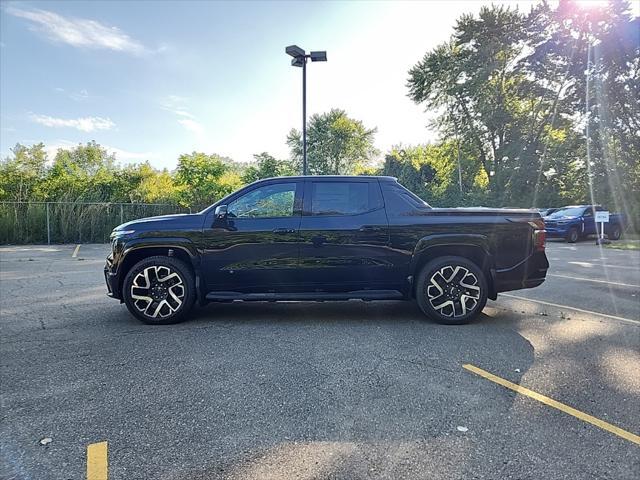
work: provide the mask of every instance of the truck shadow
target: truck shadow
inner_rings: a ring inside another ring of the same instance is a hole
[[[190,363],[199,364],[197,382],[201,396],[225,409],[224,417],[213,418],[203,412],[191,411],[189,415],[208,425],[209,431],[232,436],[233,441],[218,441],[206,438],[189,439],[206,450],[219,452],[219,457],[210,466],[166,476],[171,479],[264,478],[399,478],[412,477],[465,476],[468,459],[490,454],[490,442],[478,442],[472,454],[459,426],[468,426],[481,440],[489,423],[496,429],[508,422],[500,412],[509,411],[515,398],[460,367],[466,362],[497,372],[505,365],[516,366],[521,372],[509,378],[517,383],[534,360],[533,346],[508,324],[514,319],[484,315],[475,323],[464,326],[442,326],[427,319],[415,304],[408,302],[329,302],[325,303],[245,303],[211,305],[198,310],[193,321],[174,327],[177,337],[199,330],[199,349],[183,346],[189,351]],[[440,458],[458,458],[456,465],[436,460]],[[242,452],[231,445],[243,442]]]
[[[169,479],[358,478],[468,478],[490,457],[497,461],[487,475],[494,478],[518,472],[544,478],[547,462],[562,461],[573,449],[571,442],[553,442],[554,435],[562,439],[567,426],[581,428],[570,434],[609,439],[610,434],[583,428],[577,420],[528,403],[512,392],[468,372],[460,367],[468,362],[518,384],[537,365],[525,384],[546,376],[542,392],[597,415],[598,409],[588,410],[611,394],[638,400],[637,388],[611,376],[610,368],[620,368],[613,353],[622,347],[617,327],[591,326],[565,319],[544,318],[491,309],[473,324],[457,327],[438,325],[426,319],[415,304],[404,302],[341,303],[243,304],[213,305],[201,310],[190,326],[207,329],[210,352],[197,354],[206,371],[199,370],[199,381],[211,402],[219,403],[216,396],[224,398],[225,417],[217,420],[196,411],[195,415],[217,433],[227,432],[233,440],[223,442],[199,437],[200,448],[217,452],[215,460],[199,468],[168,475]],[[575,391],[563,373],[570,366],[600,393]],[[564,464],[576,479],[584,473],[579,465]],[[628,403],[625,418],[623,405],[616,414],[624,424],[630,421]],[[620,468],[624,471],[626,449],[620,449]],[[585,349],[595,352],[593,359],[586,360]],[[609,367],[598,366],[599,359],[608,359]],[[532,330],[531,322],[547,323]],[[545,462],[536,462],[536,456],[544,456]],[[524,449],[531,457],[519,456]],[[598,345],[585,345],[595,339]]]

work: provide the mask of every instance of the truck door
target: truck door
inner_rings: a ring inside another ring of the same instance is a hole
[[[300,239],[301,243],[299,264],[305,290],[335,292],[368,289],[387,289],[391,264],[389,260],[389,242],[388,223],[378,179],[329,179],[316,178],[305,181],[303,216],[300,225]]]
[[[264,292],[281,291],[288,291],[299,282],[298,273],[299,236],[298,232],[301,216],[303,181],[293,179],[289,181],[276,180],[260,184],[253,188],[243,192],[230,200],[227,206],[228,216],[222,220],[208,219],[203,232],[203,266],[208,291]]]

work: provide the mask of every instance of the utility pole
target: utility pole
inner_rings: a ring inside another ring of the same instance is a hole
[[[302,49],[296,45],[293,45],[286,47],[285,52],[292,57],[291,65],[297,67],[302,67],[303,75],[302,116],[302,125],[303,163],[302,174],[306,176],[307,174],[307,163],[306,112],[306,69],[307,59],[311,59],[312,62],[321,61],[326,62],[327,58],[326,51],[313,51],[308,54]]]

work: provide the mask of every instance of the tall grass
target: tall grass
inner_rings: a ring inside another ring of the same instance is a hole
[[[189,209],[171,204],[115,203],[43,202],[0,202],[0,244],[20,244],[47,243],[50,239],[50,243],[97,243],[108,242],[112,229],[122,223],[145,217],[177,213],[189,213]]]

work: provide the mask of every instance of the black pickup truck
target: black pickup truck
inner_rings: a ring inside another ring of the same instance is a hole
[[[495,300],[499,292],[534,287],[544,282],[548,264],[545,252],[545,229],[540,214],[533,210],[466,208],[439,209],[431,207],[390,177],[360,176],[308,176],[275,178],[257,181],[233,193],[197,214],[171,215],[143,219],[119,225],[112,233],[112,248],[104,270],[109,296],[123,301],[133,315],[148,324],[166,324],[184,320],[195,303],[242,301],[407,300],[415,299],[424,313],[435,321],[450,324],[465,324],[481,312],[488,298]]]

